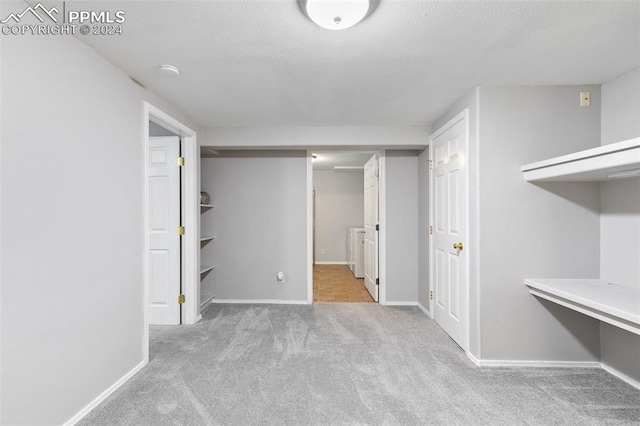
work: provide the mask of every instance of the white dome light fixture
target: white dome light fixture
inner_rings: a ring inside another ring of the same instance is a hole
[[[333,30],[339,30],[348,28],[358,23],[366,16],[369,11],[370,5],[370,0],[306,0],[305,9],[309,18],[318,25],[326,29]]]

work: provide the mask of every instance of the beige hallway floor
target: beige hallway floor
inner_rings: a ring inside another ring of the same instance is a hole
[[[347,265],[313,265],[313,302],[374,302],[364,285],[364,279],[355,278]]]

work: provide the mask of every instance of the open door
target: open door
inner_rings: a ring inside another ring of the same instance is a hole
[[[435,321],[463,350],[467,350],[468,330],[468,298],[467,213],[467,174],[465,160],[467,156],[467,126],[466,115],[461,115],[447,124],[432,136],[431,153],[432,162],[431,189],[433,208],[433,233],[432,238],[433,272],[432,289],[434,297],[433,309]]]
[[[365,286],[372,297],[377,303],[379,299],[379,275],[378,260],[379,210],[378,205],[379,183],[379,172],[377,155],[373,155],[371,159],[365,164],[364,171],[364,223],[365,227],[364,248],[364,273]]]
[[[149,206],[148,218],[149,230],[149,278],[150,282],[149,305],[149,323],[159,325],[179,325],[181,316],[179,298],[181,291],[180,212],[180,167],[177,160],[180,155],[180,140],[178,136],[149,137],[149,159],[148,170]]]

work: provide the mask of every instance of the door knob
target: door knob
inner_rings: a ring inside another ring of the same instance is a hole
[[[453,248],[459,251],[463,250],[463,244],[462,242],[458,242],[453,244]]]

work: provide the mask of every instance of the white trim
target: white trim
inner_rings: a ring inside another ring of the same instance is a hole
[[[148,227],[149,191],[147,182],[148,152],[149,137],[148,126],[149,120],[181,136],[183,143],[183,151],[182,155],[185,159],[185,165],[183,171],[183,224],[187,231],[183,238],[183,293],[187,301],[183,305],[181,323],[186,324],[195,324],[198,320],[199,313],[200,261],[200,222],[199,218],[200,212],[200,152],[196,132],[162,111],[147,102],[143,102],[143,115],[144,137],[143,143],[144,155],[144,246],[144,333],[144,357],[148,362],[149,320],[147,313],[149,296],[148,258],[149,244],[147,231]]]
[[[348,265],[348,262],[346,261],[316,261],[315,264],[318,265]]]
[[[429,136],[429,160],[433,162],[433,140],[464,119],[466,138],[465,156],[470,159],[465,165],[466,169],[466,186],[465,190],[466,208],[466,232],[467,244],[471,235],[470,220],[470,192],[471,178],[470,167],[471,159],[469,158],[470,148],[470,136],[469,109],[465,108]],[[467,255],[464,267],[466,270],[466,312],[465,337],[466,341],[463,348],[467,352],[471,344],[470,299],[470,291],[471,273],[470,268],[471,262],[470,255]],[[429,204],[430,214],[430,222],[433,220],[434,190],[433,169],[429,169],[429,192],[430,200]],[[434,291],[433,266],[432,258],[434,253],[432,245],[432,237],[430,234],[429,243],[429,272],[430,276],[429,291]],[[434,304],[430,299],[430,309],[432,313]],[[434,224],[430,223],[430,227]]]
[[[601,363],[601,368],[611,374],[624,381],[634,387],[640,390],[640,381],[637,380],[608,365]]]
[[[415,307],[419,304],[417,302],[407,301],[387,301],[386,304],[386,306],[410,306]]]
[[[431,319],[433,319],[433,317],[431,313],[421,304],[419,303],[418,302],[416,306],[417,306],[425,315]]]
[[[105,400],[126,382],[147,364],[149,361],[143,361],[136,366],[117,381],[103,392],[86,406],[64,424],[64,426],[69,426],[74,425],[83,418],[97,406]]]
[[[379,299],[378,303],[382,305],[387,305],[387,267],[386,244],[387,240],[386,233],[387,228],[386,193],[386,150],[380,152],[379,157],[379,164],[378,201],[379,217],[378,217],[380,228],[378,236],[378,265],[379,287]]]
[[[554,368],[600,368],[600,362],[594,361],[553,361],[531,360],[479,360],[474,357],[472,360],[469,353],[466,354],[472,361],[475,359],[478,366],[483,367],[519,367]]]
[[[465,351],[466,354],[469,359],[477,366],[481,366],[481,361],[477,358],[469,351]]]
[[[311,149],[307,149],[307,179],[306,184],[307,188],[306,193],[307,203],[307,299],[306,304],[313,304],[313,252],[314,248],[313,233],[313,220],[314,214],[313,210],[314,206],[313,201],[313,154]]]
[[[312,303],[307,300],[252,300],[230,299],[213,299],[211,304],[276,304],[287,305],[291,304],[298,305],[308,305]]]

